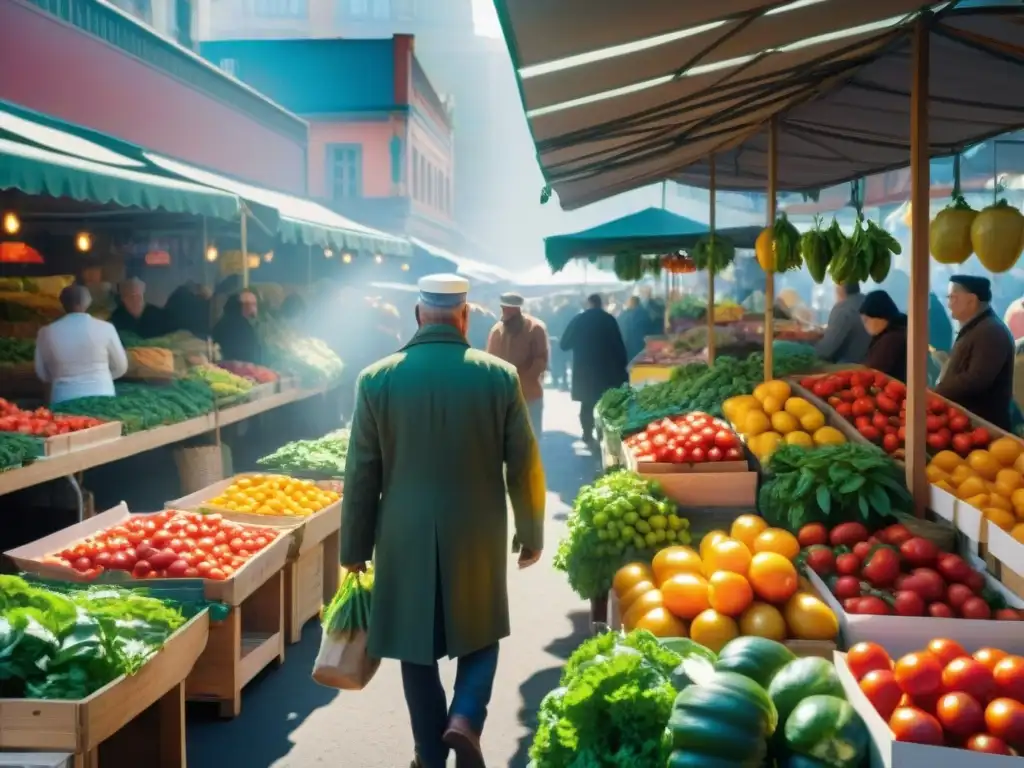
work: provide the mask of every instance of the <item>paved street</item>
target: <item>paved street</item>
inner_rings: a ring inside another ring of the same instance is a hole
[[[244,693],[242,716],[230,723],[215,720],[211,711],[200,705],[189,705],[188,760],[190,768],[222,768],[227,762],[245,768],[310,768],[321,765],[336,768],[406,768],[413,750],[397,662],[385,662],[367,690],[355,693],[334,691],[316,685],[309,676],[320,638],[318,626],[308,624],[301,644],[289,648],[286,665],[255,680]],[[551,558],[564,530],[566,513],[579,486],[593,477],[599,462],[579,443],[578,407],[565,392],[546,391],[542,450],[548,477],[548,514],[545,556],[540,564],[520,574],[510,561],[509,588],[513,636],[503,641],[491,709],[482,743],[490,768],[522,768],[528,763],[527,752],[537,706],[542,697],[557,684],[561,666],[588,630],[589,607],[569,590],[563,575],[552,569]],[[444,660],[441,668],[449,687],[454,676],[454,664]]]

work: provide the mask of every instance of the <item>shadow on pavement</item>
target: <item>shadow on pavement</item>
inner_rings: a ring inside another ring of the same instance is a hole
[[[318,685],[309,677],[318,651],[321,633],[317,622],[311,621],[305,626],[301,642],[287,648],[286,661],[289,669],[282,671],[269,668],[254,679],[243,692],[242,715],[231,721],[218,719],[213,705],[191,704],[187,708],[188,758],[189,768],[221,768],[225,765],[224,748],[229,744],[233,753],[229,763],[247,768],[269,768],[292,750],[291,733],[302,724],[313,711],[329,704],[340,692]]]
[[[565,432],[549,432],[544,433],[541,440],[541,451],[544,464],[548,491],[556,494],[563,503],[571,507],[580,487],[585,484],[592,482],[599,469],[599,461],[580,441],[579,437]],[[557,520],[565,520],[565,513],[559,513],[553,517]]]
[[[558,686],[564,664],[537,671],[520,686],[522,705],[519,711],[519,722],[528,730],[520,740],[517,750],[510,761],[509,768],[525,768],[529,762],[528,752],[537,726],[537,713],[541,700],[552,690]],[[591,632],[591,618],[589,610],[572,612],[567,617],[573,625],[569,635],[552,641],[545,650],[564,662]]]

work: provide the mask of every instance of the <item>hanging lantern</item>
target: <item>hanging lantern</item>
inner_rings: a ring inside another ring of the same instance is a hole
[[[77,250],[84,253],[92,249],[92,240],[91,235],[87,232],[81,232],[76,236],[75,243]]]
[[[2,227],[5,234],[14,236],[20,231],[21,223],[17,215],[13,212],[7,212],[3,214]]]

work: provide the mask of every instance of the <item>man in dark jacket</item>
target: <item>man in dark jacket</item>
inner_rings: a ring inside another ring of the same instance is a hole
[[[169,329],[164,310],[145,301],[145,284],[139,278],[129,278],[119,284],[119,305],[110,316],[110,322],[121,333],[130,333],[145,339],[161,336],[174,329]]]
[[[590,443],[594,438],[594,408],[603,393],[608,389],[617,387],[628,381],[626,349],[616,319],[603,309],[600,295],[594,294],[587,299],[588,308],[572,319],[560,340],[561,349],[572,352],[572,375],[571,394],[574,401],[580,402],[580,418],[584,441]]]
[[[620,315],[618,320],[625,343],[628,358],[630,361],[644,350],[646,343],[645,337],[650,333],[651,322],[650,314],[640,307],[640,297],[635,295],[629,298],[626,304],[626,308]]]
[[[936,389],[938,393],[979,417],[1005,430],[1011,429],[1010,408],[1013,392],[1014,342],[1010,332],[989,306],[992,295],[990,282],[987,278],[964,275],[954,275],[950,279],[947,301],[952,316],[961,325],[953,345],[948,363]]]

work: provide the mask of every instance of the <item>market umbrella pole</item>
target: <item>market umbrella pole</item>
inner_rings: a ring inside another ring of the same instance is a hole
[[[716,175],[715,156],[711,155],[709,161],[709,220],[710,240],[712,247],[712,256],[708,261],[708,286],[707,319],[708,336],[707,345],[707,354],[709,365],[714,363],[716,352],[714,306],[715,308],[715,291],[714,246],[716,221]]]
[[[907,408],[905,452],[906,482],[913,496],[914,510],[918,517],[923,517],[930,487],[926,475],[926,412],[929,286],[929,219],[930,197],[929,118],[929,67],[930,61],[928,16],[922,16],[916,20],[913,39],[913,68],[910,109],[911,208],[911,230],[910,289],[908,319]]]
[[[764,380],[768,381],[773,378],[774,305],[775,293],[774,272],[768,271],[766,275],[765,292]],[[768,171],[767,208],[767,224],[769,228],[773,227],[777,213],[777,173],[778,167],[777,146],[778,142],[776,117],[772,117],[769,123]]]

